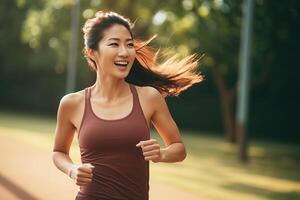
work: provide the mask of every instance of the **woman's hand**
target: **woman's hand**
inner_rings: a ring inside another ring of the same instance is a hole
[[[149,139],[151,140],[141,141],[135,146],[139,147],[143,148],[142,149],[145,160],[149,161],[150,159],[153,162],[159,162],[161,159],[161,155],[162,157],[160,146],[156,139]]]
[[[71,169],[69,173],[69,177],[73,179],[76,183],[76,185],[80,186],[84,186],[92,182],[92,178],[93,176],[92,171],[93,173],[94,166],[88,163],[85,164],[77,165],[76,165]]]

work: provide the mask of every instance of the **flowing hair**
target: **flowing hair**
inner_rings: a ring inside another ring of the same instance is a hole
[[[125,78],[126,82],[140,86],[150,86],[155,88],[164,96],[177,96],[182,92],[194,84],[203,81],[203,76],[197,70],[199,63],[200,57],[195,54],[190,55],[183,58],[179,59],[177,54],[168,58],[163,62],[159,64],[157,60],[159,52],[148,44],[157,36],[155,35],[147,41],[145,41],[134,39],[134,47],[136,51],[136,57],[132,67],[127,77]],[[133,25],[130,20],[114,12],[107,12],[99,11],[94,18],[87,20],[83,28],[85,44],[83,52],[87,60],[89,65],[94,70],[98,69],[95,61],[88,57],[86,52],[86,48],[90,48],[97,51],[97,44],[101,39],[103,31],[115,24],[119,24],[125,26],[133,38],[132,29]]]

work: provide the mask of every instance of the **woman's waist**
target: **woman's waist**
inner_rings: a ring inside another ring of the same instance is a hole
[[[149,169],[149,161],[141,160],[127,160],[121,159],[117,160],[101,158],[102,159],[88,160],[82,159],[82,163],[89,163],[93,165],[94,166],[93,173],[104,175],[107,173],[118,175],[128,175],[133,176],[137,174],[143,174],[148,173]]]
[[[133,167],[131,170],[114,166],[95,165],[95,167],[93,171],[93,175],[92,182],[87,185],[80,188],[81,193],[85,194],[94,195],[98,197],[109,197],[115,199],[144,199],[144,197],[148,195],[149,185],[149,170],[145,169],[144,170],[138,169]]]

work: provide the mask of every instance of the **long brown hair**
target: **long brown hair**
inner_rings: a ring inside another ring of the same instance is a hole
[[[155,88],[164,96],[176,96],[194,84],[203,81],[203,76],[197,70],[200,58],[195,54],[179,59],[177,55],[172,56],[160,64],[156,63],[159,51],[148,45],[155,37],[155,36],[145,42],[141,40],[134,40],[134,45],[136,52],[136,56],[131,70],[125,80],[129,83],[141,86],[151,86]],[[97,50],[98,43],[102,38],[103,31],[115,24],[120,24],[127,28],[133,39],[132,29],[133,25],[130,20],[114,12],[106,12],[100,11],[96,13],[95,17],[87,20],[83,27],[85,48],[82,50],[89,65],[94,70],[98,69],[94,60],[87,56],[86,48]]]

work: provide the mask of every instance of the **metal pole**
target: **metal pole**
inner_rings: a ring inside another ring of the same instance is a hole
[[[67,71],[66,93],[74,92],[76,83],[76,69],[78,46],[79,23],[80,7],[80,0],[74,0],[74,4],[71,13],[71,36],[69,49],[69,53]]]
[[[243,13],[244,17],[242,25],[241,36],[240,56],[239,60],[240,64],[239,69],[238,94],[237,111],[237,132],[239,140],[240,149],[239,156],[240,161],[247,162],[248,158],[247,149],[247,140],[246,127],[248,112],[249,87],[250,71],[250,59],[249,59],[251,51],[252,24],[253,12],[253,0],[245,0],[243,8]]]

